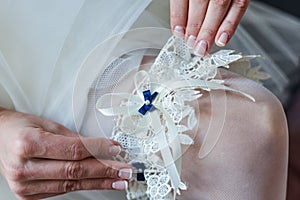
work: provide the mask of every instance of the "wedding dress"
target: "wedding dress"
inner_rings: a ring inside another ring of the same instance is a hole
[[[139,38],[140,34],[133,38],[127,38],[123,35],[112,40],[107,40],[113,35],[134,28],[153,26],[158,27],[168,27],[168,1],[137,1],[132,0],[122,1],[86,1],[80,0],[72,1],[53,1],[43,2],[35,1],[19,2],[4,0],[1,4],[0,30],[1,34],[0,41],[0,90],[1,94],[0,105],[5,107],[10,108],[44,117],[58,122],[73,130],[77,131],[86,136],[98,136],[98,125],[93,102],[94,94],[90,88],[95,84],[100,71],[105,71],[100,66],[108,67],[106,62],[110,56],[115,55],[120,56],[122,48],[128,42],[137,48],[145,48],[129,54],[127,66],[135,66],[141,63],[144,55],[154,56],[171,35],[164,30],[164,35],[157,35],[159,39],[150,42],[144,38]],[[266,76],[259,73],[251,77],[262,81],[284,102],[288,99],[287,89],[294,77],[289,76],[296,72],[298,62],[296,53],[299,46],[283,47],[287,56],[284,61],[273,59],[277,56],[271,54],[261,42],[257,42],[242,25],[228,47],[247,54],[261,54],[265,59],[256,60],[255,66],[260,65],[272,78],[263,80]],[[276,23],[267,14],[273,10],[265,6],[264,14],[260,11],[262,5],[254,3],[250,8],[245,18],[244,25],[256,23],[255,17],[265,15],[267,20],[259,22],[268,24],[278,32],[269,37],[268,26],[262,26],[256,25],[257,32],[266,34],[259,36],[272,43],[296,44],[282,41],[287,40],[299,41],[299,22],[291,17],[276,11]],[[202,199],[252,199],[253,196],[266,193],[263,187],[260,192],[256,189],[257,194],[251,194],[250,186],[238,179],[232,179],[238,182],[228,184],[226,191],[204,190],[213,186],[211,180],[216,179],[220,182],[231,179],[223,178],[217,169],[214,175],[208,182],[208,177],[203,174],[202,181],[207,179],[207,185],[199,185],[199,192]],[[125,199],[125,193],[113,191],[82,191],[58,197],[52,199]],[[271,190],[278,199],[283,199],[285,192],[286,166],[286,141],[283,137],[282,150],[282,158],[273,162],[282,166],[278,168],[278,176],[281,181]],[[199,166],[204,173],[208,170],[213,170],[209,167],[215,158],[225,163],[229,161],[212,152],[212,148],[208,148],[207,152],[210,156],[204,155],[211,160],[207,166],[199,164],[200,160],[195,161],[195,167]],[[100,65],[86,71],[89,75],[85,77],[86,84],[81,87],[75,86],[81,76],[77,75],[78,71],[84,69],[82,63],[87,63]],[[0,195],[1,199],[15,199],[1,179]],[[91,60],[92,55],[105,39],[110,42],[105,51],[100,51],[101,57]],[[231,188],[239,184],[244,184],[245,188],[235,195],[231,195],[236,191]],[[109,132],[113,122],[103,118],[108,126],[103,128]],[[76,98],[76,92],[80,93],[81,88],[87,98]],[[289,38],[279,35],[289,29]],[[251,180],[251,184],[267,181],[258,180]],[[279,68],[282,63],[287,64],[287,68],[283,69]],[[264,160],[267,154],[261,154],[260,162]],[[240,163],[233,163],[234,169],[238,169]],[[76,87],[75,93],[72,97],[72,90]],[[99,58],[107,59],[99,62]],[[249,176],[246,180],[254,179]],[[242,72],[246,76],[250,74]],[[244,148],[252,149],[248,146]]]

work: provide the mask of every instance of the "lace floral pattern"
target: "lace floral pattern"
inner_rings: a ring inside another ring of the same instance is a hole
[[[247,94],[224,85],[222,80],[215,79],[216,74],[219,67],[226,67],[230,64],[244,57],[240,54],[236,54],[231,50],[222,50],[214,54],[201,58],[193,55],[185,43],[183,39],[171,37],[165,46],[161,51],[149,71],[138,71],[134,77],[135,89],[130,93],[116,93],[106,94],[99,98],[96,106],[99,111],[107,116],[116,116],[117,120],[114,129],[112,138],[120,143],[126,151],[124,155],[119,155],[117,159],[134,165],[141,166],[137,171],[138,176],[131,180],[127,192],[127,199],[135,199],[168,200],[175,199],[177,194],[180,194],[180,190],[187,190],[186,186],[180,177],[181,161],[181,145],[193,145],[193,138],[185,132],[193,130],[197,125],[197,119],[195,113],[195,109],[188,103],[199,99],[202,95],[201,91],[220,90],[228,90],[239,93],[254,101],[254,98]],[[108,105],[106,104],[116,97],[123,99],[121,105]]]
[[[146,169],[144,173],[147,184],[148,187],[146,192],[150,198],[150,200],[165,199],[169,196],[169,194],[171,191],[170,181],[170,177],[166,169],[159,166],[152,166],[148,169]]]

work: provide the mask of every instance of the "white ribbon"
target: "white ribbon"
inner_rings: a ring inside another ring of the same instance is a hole
[[[199,64],[199,58],[191,58],[187,51],[185,59],[191,62],[181,70],[187,70],[191,67],[194,68],[191,73],[182,73],[178,76],[178,69],[180,72],[179,62],[181,58],[174,52],[168,52],[169,47],[181,41],[171,38],[158,56],[149,73],[146,71],[138,71],[134,78],[135,88],[132,93],[113,93],[104,95],[98,99],[96,106],[101,113],[107,116],[121,116],[122,120],[132,116],[138,116],[145,119],[132,124],[132,126],[140,126],[143,122],[143,126],[152,131],[158,142],[159,148],[164,166],[167,170],[170,177],[171,184],[174,191],[173,198],[176,199],[176,193],[180,194],[180,190],[186,190],[186,185],[181,181],[180,177],[182,162],[181,157],[182,155],[181,144],[189,145],[193,144],[193,140],[190,136],[181,133],[187,130],[192,130],[197,123],[196,118],[185,126],[178,123],[186,116],[194,118],[194,108],[185,105],[185,101],[192,101],[198,99],[202,95],[198,89],[209,91],[214,90],[224,90],[239,93],[253,101],[256,101],[252,96],[238,90],[225,86],[223,80],[214,79],[217,67],[221,66],[225,66],[243,57],[240,55],[229,55],[234,51],[228,50],[224,50],[216,53]],[[143,92],[149,90],[152,94],[157,91],[158,95],[151,103],[157,109],[153,111],[147,111],[143,116],[138,110],[145,104],[150,102],[144,102]],[[192,73],[196,74],[201,72],[201,65],[205,65],[207,71],[202,75],[207,77],[199,79],[191,78],[190,74]],[[167,55],[174,58],[172,62],[165,64],[168,66],[163,66],[161,61],[163,60],[162,55]],[[120,98],[120,105],[115,106],[107,104],[116,98]],[[175,119],[173,115],[180,111],[183,112],[179,119]],[[168,79],[170,70],[172,71],[172,65],[177,66],[171,74],[172,78]],[[179,95],[188,97],[180,99],[175,96],[176,92],[182,93]],[[137,139],[141,129],[134,129],[137,131],[131,133],[136,135]],[[199,71],[195,70],[198,66]],[[149,154],[149,152],[144,153]]]

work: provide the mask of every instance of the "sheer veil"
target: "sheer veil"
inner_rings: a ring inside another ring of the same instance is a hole
[[[63,117],[66,113],[71,113],[71,104],[70,98],[74,79],[77,70],[87,54],[99,43],[111,35],[128,30],[151,1],[145,1],[141,2],[133,1],[116,2],[110,1],[86,1],[78,0],[71,3],[67,1],[53,1],[45,3],[30,1],[22,3],[16,3],[13,1],[8,1],[2,4],[1,27],[1,71],[1,85],[7,92],[16,110],[27,112],[53,119],[68,126],[72,125],[72,118],[71,114],[67,118]],[[7,106],[10,102],[1,102],[1,104]]]
[[[151,0],[139,1],[132,0],[124,1],[119,1],[115,0],[109,1],[86,1],[82,0],[62,1],[58,0],[43,2],[33,0],[24,2],[6,0],[1,2],[0,8],[1,12],[0,23],[0,30],[1,34],[0,41],[0,88],[1,94],[0,105],[7,108],[10,108],[44,117],[58,122],[75,131],[74,122],[72,112],[72,90],[77,71],[80,65],[89,52],[98,44],[110,36],[128,30],[149,4]],[[1,179],[1,199],[3,194],[6,199],[15,199],[6,188],[5,183]],[[84,197],[72,197],[71,195],[70,199],[84,199]],[[104,199],[109,199],[104,196],[102,198],[97,193],[97,197]],[[88,193],[90,198],[94,199],[92,194]],[[112,49],[116,44],[111,44]],[[113,193],[108,195],[112,197]]]
[[[85,78],[86,85],[77,85],[74,93],[81,91],[84,98],[78,99],[72,99],[73,91],[77,75],[81,65],[90,57],[99,44],[116,34],[125,32],[132,28],[151,27],[163,27],[168,28],[169,24],[168,1],[152,0],[139,1],[133,0],[120,1],[116,0],[107,1],[103,0],[71,0],[67,1],[55,0],[44,2],[33,0],[21,2],[14,0],[4,0],[0,6],[0,105],[4,107],[41,116],[58,122],[73,130],[77,131],[86,136],[94,136],[98,126],[94,111],[94,94],[92,90],[96,83],[97,75],[106,70],[99,65],[107,66],[107,59],[112,55],[119,55],[118,46],[126,43],[126,37],[122,34],[110,43],[105,51],[101,51],[101,56],[94,59],[105,59],[91,61],[100,63],[95,69],[94,73],[89,73]],[[294,73],[299,69],[299,57],[300,45],[290,41],[300,41],[300,22],[292,17],[261,4],[255,2],[251,5],[243,22],[228,47],[246,54],[260,54],[265,58],[253,62],[255,66],[261,66],[261,70],[273,77],[262,81],[284,104],[288,101],[290,84],[295,81]],[[52,199],[125,199],[124,193],[120,192],[100,191],[81,191]],[[142,50],[129,55],[128,60],[133,65],[139,64],[144,55],[154,55],[158,51]],[[0,179],[0,198],[15,199],[5,184],[4,180]],[[167,33],[161,40],[146,48],[159,49],[165,44],[160,41],[167,40]],[[278,60],[276,48],[285,55],[284,59]],[[138,48],[144,40],[140,38],[136,42]],[[290,45],[281,49],[283,44]],[[265,20],[256,20],[260,16]],[[268,17],[273,14],[277,17]],[[71,107],[77,104],[78,108]],[[274,33],[270,36],[270,30]]]

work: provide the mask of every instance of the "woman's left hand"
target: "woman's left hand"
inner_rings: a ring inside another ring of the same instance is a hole
[[[194,49],[196,55],[203,56],[209,52],[214,41],[219,46],[225,46],[233,35],[251,0],[170,0],[171,4],[171,25],[174,35],[181,37],[185,37],[188,45]]]

